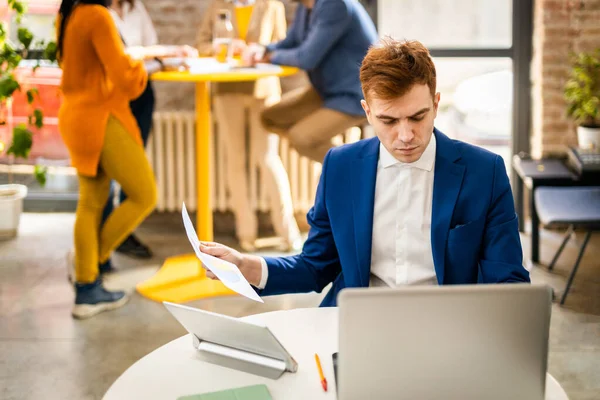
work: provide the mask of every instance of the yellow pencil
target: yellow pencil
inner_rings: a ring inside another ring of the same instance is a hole
[[[327,392],[327,381],[324,376],[321,365],[320,360],[318,354],[315,354],[315,359],[317,366],[319,374],[321,381],[322,386],[325,392],[326,390]]]

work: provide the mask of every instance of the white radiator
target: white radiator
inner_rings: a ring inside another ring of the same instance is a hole
[[[195,114],[191,112],[156,112],[154,116],[152,133],[148,143],[146,152],[155,174],[158,191],[157,211],[180,211],[182,202],[186,203],[188,210],[195,211],[197,206],[196,195],[195,156]],[[289,176],[295,212],[306,213],[313,203],[322,165],[299,156],[295,150],[289,148],[287,140],[283,139],[280,145],[280,155]],[[228,183],[225,172],[224,143],[218,138],[218,129],[212,136],[211,166],[212,202],[214,211],[225,211],[229,209]],[[258,176],[257,168],[252,168],[249,174],[250,184],[250,201],[255,210],[268,211],[269,203]],[[361,129],[356,127],[333,139],[336,145],[352,142],[361,139]],[[250,155],[250,160],[255,159]]]
[[[176,211],[181,210],[181,206],[184,201],[189,210],[196,210],[197,205],[196,196],[195,161],[195,117],[193,113],[174,112],[154,113],[153,128],[146,149],[147,155],[154,172],[157,184],[158,196],[156,210],[161,211]]]

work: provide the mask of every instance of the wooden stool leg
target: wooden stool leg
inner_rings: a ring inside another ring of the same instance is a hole
[[[561,300],[560,304],[563,305],[565,301],[573,280],[578,268],[584,252],[593,231],[588,231],[586,235],[582,246],[581,247],[578,257],[569,277],[566,287]]]

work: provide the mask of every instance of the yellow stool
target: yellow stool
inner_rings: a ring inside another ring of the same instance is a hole
[[[168,258],[165,262],[160,270],[153,276],[147,280],[138,284],[136,288],[140,294],[152,300],[160,302],[165,301],[176,303],[182,303],[198,299],[220,296],[233,295],[238,294],[226,287],[222,282],[208,278],[197,257],[193,254],[185,255]]]

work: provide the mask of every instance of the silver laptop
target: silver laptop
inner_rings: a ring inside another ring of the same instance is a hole
[[[524,284],[489,285],[408,287],[401,289],[346,289],[339,294],[339,350],[336,382],[339,400],[371,399],[468,400],[544,400],[552,293],[549,287]]]
[[[268,327],[235,318],[169,302],[163,302],[166,308],[191,335],[193,340],[192,344],[198,351],[198,356],[201,360],[226,367],[273,379],[279,378],[285,371],[292,372],[297,372],[297,363],[273,334]]]

